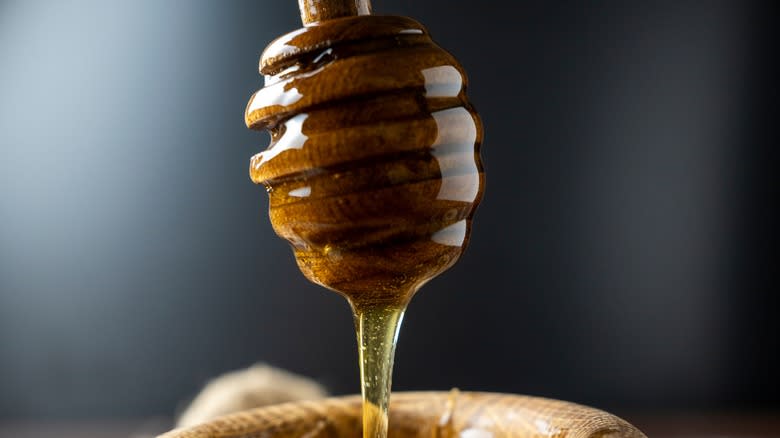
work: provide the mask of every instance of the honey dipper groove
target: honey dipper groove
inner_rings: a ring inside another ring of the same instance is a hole
[[[482,123],[465,96],[467,77],[455,59],[432,41],[426,29],[416,21],[403,17],[365,15],[324,20],[282,36],[270,44],[261,57],[260,68],[267,85],[250,98],[244,120],[251,129],[267,129],[272,133],[269,148],[251,158],[250,172],[253,181],[268,188],[270,218],[276,233],[290,242],[301,270],[311,281],[346,295],[353,303],[406,302],[421,285],[455,263],[467,244],[473,213],[482,196],[484,178],[478,152],[482,137]]]

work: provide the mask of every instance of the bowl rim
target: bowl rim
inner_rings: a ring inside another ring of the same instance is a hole
[[[452,391],[425,391],[393,392],[390,403],[390,436],[456,436],[521,438],[534,436],[599,437],[616,437],[647,438],[644,434],[625,420],[602,410],[580,404],[542,397],[494,392]],[[169,431],[157,438],[233,438],[246,437],[289,438],[308,436],[358,436],[362,426],[362,401],[360,395],[347,395],[322,399],[291,402],[252,409],[222,416],[198,425]]]

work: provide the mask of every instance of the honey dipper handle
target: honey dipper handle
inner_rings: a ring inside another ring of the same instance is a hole
[[[302,23],[307,25],[326,20],[343,17],[371,14],[371,5],[370,0],[298,0]]]

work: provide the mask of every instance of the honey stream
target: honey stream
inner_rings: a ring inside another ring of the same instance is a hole
[[[407,303],[399,304],[376,304],[362,305],[349,301],[352,306],[358,345],[363,406],[363,438],[383,438],[387,437],[388,419],[388,406],[391,387],[394,356],[399,333]]]

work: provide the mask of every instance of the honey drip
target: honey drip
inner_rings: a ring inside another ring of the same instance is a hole
[[[356,306],[352,304],[358,344],[361,382],[361,390],[363,401],[363,438],[383,438],[387,436],[388,418],[388,406],[391,387],[394,356],[398,337],[406,305],[402,304]]]

